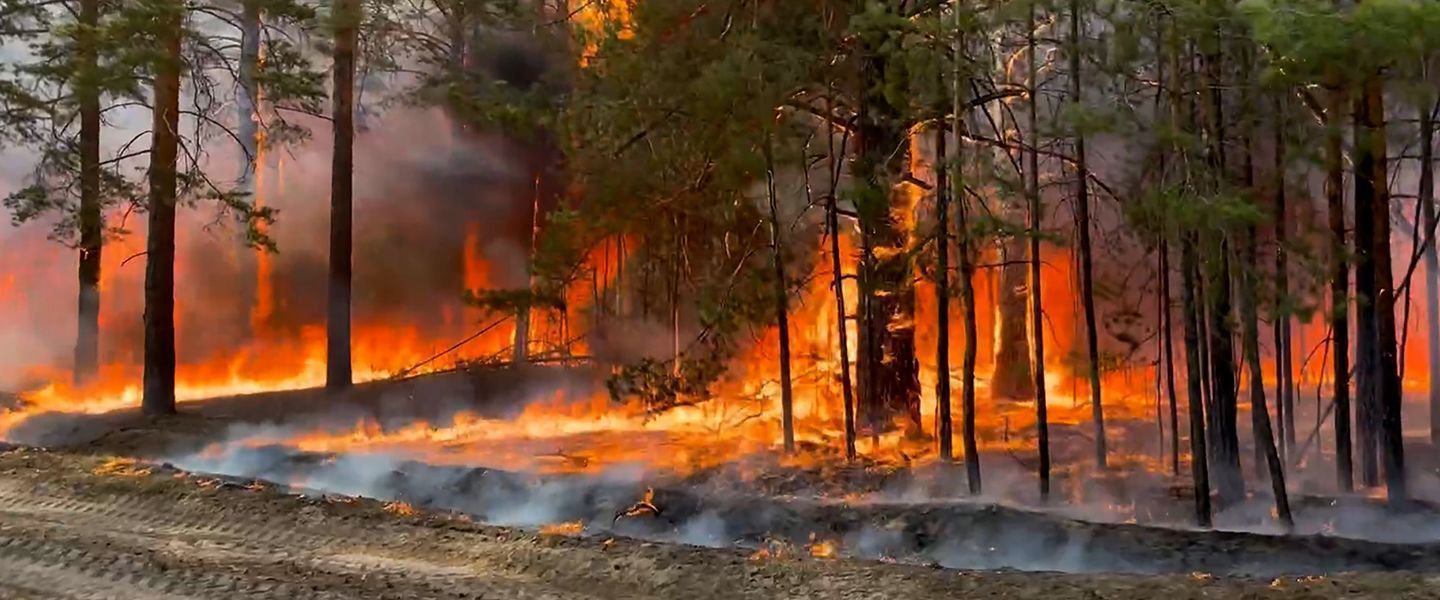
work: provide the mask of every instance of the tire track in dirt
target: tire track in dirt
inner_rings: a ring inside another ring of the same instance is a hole
[[[440,598],[496,597],[581,598],[586,596],[560,593],[533,582],[502,576],[484,576],[462,567],[396,557],[391,550],[357,541],[375,537],[356,528],[330,526],[322,533],[289,521],[240,517],[228,511],[153,498],[123,496],[88,499],[37,495],[11,482],[0,482],[0,512],[7,524],[0,529],[0,573],[29,581],[59,581],[71,584],[37,590],[27,583],[18,597],[62,598],[79,597],[211,597],[284,598],[329,596],[326,589],[297,590],[278,581],[311,581],[345,590],[340,597],[364,595]],[[95,589],[103,581],[101,596],[85,596],[86,591]],[[108,582],[122,583],[111,595]]]

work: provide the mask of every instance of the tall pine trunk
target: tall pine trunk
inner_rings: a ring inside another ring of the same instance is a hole
[[[1440,373],[1440,257],[1437,257],[1436,240],[1437,218],[1435,205],[1434,162],[1434,113],[1431,105],[1421,106],[1420,125],[1421,139],[1418,199],[1422,207],[1426,244],[1424,251],[1426,274],[1426,327],[1428,346],[1428,371],[1431,375],[1428,392],[1431,441],[1433,446],[1440,447],[1440,383],[1434,374]]]
[[[238,136],[242,147],[240,181],[248,188],[253,183],[256,172],[260,141],[257,114],[259,109],[260,93],[257,76],[260,62],[261,0],[242,0],[240,61],[237,67],[239,85],[236,102]]]
[[[847,132],[837,149],[835,142],[834,127],[827,124],[827,168],[829,179],[826,197],[826,213],[828,229],[830,234],[830,249],[832,273],[832,284],[836,305],[836,319],[841,370],[840,375],[844,416],[846,460],[853,461],[856,457],[856,432],[854,392],[852,383],[849,351],[848,328],[849,317],[847,313],[844,286],[844,274],[841,256],[839,217],[837,193],[843,162],[836,157],[844,154],[849,137]],[[827,92],[826,106],[827,116],[834,115],[833,101],[834,90],[832,85]]]
[[[963,34],[952,50],[952,128],[957,142],[953,162],[955,166],[951,183],[957,218],[957,251],[961,300],[964,306],[964,352],[962,360],[962,404],[963,416],[962,429],[968,488],[971,495],[979,495],[982,490],[980,459],[976,434],[975,401],[977,343],[976,311],[975,307],[973,251],[965,191],[963,158],[966,105],[964,98],[964,79],[962,67],[964,57],[964,39]],[[954,10],[954,24],[958,33],[963,25],[963,16],[957,4]]]
[[[1200,280],[1200,273],[1193,234],[1186,233],[1182,241],[1181,258],[1182,281],[1183,333],[1186,350],[1187,370],[1188,414],[1190,425],[1191,473],[1194,486],[1196,523],[1201,527],[1210,527],[1212,514],[1208,468],[1203,386],[1203,365],[1201,343],[1202,315],[1197,286]]]
[[[74,352],[73,380],[76,385],[83,385],[93,380],[98,370],[99,321],[100,303],[99,285],[103,240],[103,222],[101,192],[100,142],[102,125],[98,76],[98,31],[101,0],[81,0],[80,8],[79,72],[77,76],[76,94],[80,113],[79,151],[80,171],[79,239],[77,337]]]
[[[1377,286],[1378,258],[1375,254],[1377,235],[1377,218],[1388,222],[1388,213],[1380,213],[1376,207],[1379,201],[1375,175],[1376,171],[1374,145],[1370,140],[1373,130],[1369,111],[1368,92],[1363,86],[1353,100],[1353,145],[1352,154],[1355,216],[1354,241],[1356,258],[1355,289],[1357,297],[1357,396],[1356,415],[1358,424],[1357,441],[1362,485],[1369,487],[1379,486],[1380,477],[1378,455],[1379,380],[1380,360],[1378,354],[1379,334]]]
[[[772,237],[772,260],[775,273],[776,314],[779,339],[779,349],[783,445],[785,453],[793,453],[795,449],[793,406],[793,392],[791,374],[788,298],[788,291],[782,235],[775,178],[775,169],[770,137],[766,135],[764,154],[766,165],[766,178]]]
[[[1371,259],[1375,266],[1374,308],[1377,333],[1375,352],[1376,363],[1376,402],[1377,440],[1384,469],[1388,500],[1392,507],[1403,507],[1408,501],[1408,484],[1405,472],[1402,421],[1403,392],[1399,375],[1397,335],[1395,317],[1395,291],[1391,256],[1390,197],[1388,187],[1388,159],[1383,81],[1377,76],[1366,82],[1364,94],[1366,107],[1364,111],[1372,170],[1368,182],[1373,199],[1374,244]]]
[[[1286,191],[1285,116],[1285,105],[1282,94],[1275,94],[1274,155],[1274,218],[1276,307],[1273,319],[1277,385],[1281,419],[1281,455],[1286,463],[1294,450],[1296,440],[1291,319],[1287,308],[1284,304],[1289,292],[1287,234],[1289,228]]]
[[[1218,236],[1213,245],[1204,248],[1213,259],[1204,261],[1203,266],[1210,266],[1204,280],[1208,326],[1209,408],[1207,412],[1210,450],[1210,466],[1215,478],[1221,504],[1226,507],[1244,500],[1245,488],[1240,464],[1237,419],[1237,368],[1234,362],[1231,296],[1230,243],[1222,236]],[[1209,133],[1208,162],[1217,175],[1223,177],[1227,173],[1225,103],[1223,72],[1223,42],[1221,32],[1216,31],[1215,49],[1204,57],[1205,80],[1208,86]]]
[[[181,45],[184,3],[166,3],[164,14],[157,26],[158,44],[164,54],[155,64],[151,159],[148,176],[149,192],[144,326],[145,330],[142,411],[150,415],[175,413],[175,380],[176,348],[174,318],[175,256],[178,136],[180,104],[180,83],[182,68]]]
[[[1331,255],[1332,266],[1330,320],[1333,361],[1334,431],[1336,442],[1336,461],[1338,485],[1343,492],[1353,491],[1353,468],[1351,442],[1349,301],[1349,246],[1347,242],[1344,183],[1343,138],[1342,127],[1345,102],[1342,86],[1335,84],[1330,90],[1327,110],[1327,132],[1325,156],[1326,174],[1325,192],[1332,246]]]
[[[327,389],[344,390],[352,385],[351,348],[351,321],[353,222],[352,204],[353,196],[354,95],[356,30],[359,20],[359,0],[337,0],[334,7],[334,64],[332,97],[333,107],[334,146],[331,179],[331,197],[327,323]]]
[[[1260,360],[1258,315],[1254,276],[1251,271],[1258,263],[1255,234],[1253,226],[1244,235],[1246,263],[1241,269],[1239,276],[1241,288],[1240,297],[1243,326],[1242,342],[1245,361],[1248,367],[1253,434],[1255,442],[1262,452],[1274,496],[1277,516],[1282,524],[1288,529],[1293,527],[1293,518],[1291,514],[1284,477],[1284,469],[1278,453],[1270,416],[1266,403],[1265,384]]]
[[[1036,409],[1039,492],[1042,501],[1048,500],[1051,486],[1051,464],[1048,419],[1048,403],[1045,376],[1045,354],[1041,275],[1041,234],[1043,223],[1043,209],[1040,196],[1038,157],[1039,153],[1038,100],[1038,81],[1036,65],[1036,10],[1033,2],[1027,5],[1027,95],[1028,105],[1026,110],[1029,150],[1025,155],[1025,187],[1028,203],[1029,229],[1029,277],[1028,286],[1030,306],[1031,361]]]
[[[1090,233],[1091,222],[1087,162],[1084,132],[1077,132],[1074,137],[1075,165],[1076,169],[1075,210],[1082,307],[1084,315],[1092,416],[1095,438],[1094,454],[1097,468],[1107,469],[1107,448],[1100,374],[1100,362],[1094,291],[1092,245]],[[1080,0],[1070,0],[1070,18],[1069,79],[1072,108],[1078,110],[1082,107],[1081,48],[1081,23]]]
[[[943,125],[937,128],[935,157],[937,237],[934,243],[936,258],[937,329],[936,366],[937,435],[939,439],[940,460],[947,463],[953,461],[953,440],[951,406],[951,385],[949,351],[949,315],[950,311],[949,274],[950,230],[949,217],[950,208],[946,138],[946,129]]]
[[[1162,237],[1159,247],[1160,260],[1161,330],[1162,357],[1165,364],[1164,371],[1171,435],[1170,445],[1172,474],[1178,477],[1180,472],[1180,439],[1178,417],[1178,402],[1175,381],[1176,374],[1174,362],[1173,313],[1170,282],[1169,243]]]
[[[1214,248],[1216,266],[1212,271],[1207,292],[1209,296],[1209,346],[1212,389],[1209,417],[1212,467],[1215,474],[1222,505],[1229,506],[1244,500],[1245,492],[1240,462],[1237,423],[1237,388],[1231,320],[1231,296],[1229,244],[1221,239]]]
[[[914,324],[915,296],[910,258],[903,250],[908,242],[908,233],[893,213],[900,177],[896,166],[902,157],[894,150],[903,146],[907,135],[897,107],[893,106],[881,87],[869,83],[886,80],[888,65],[883,49],[866,43],[859,50],[863,88],[860,93],[859,144],[853,172],[861,191],[857,196],[857,211],[861,227],[862,246],[861,275],[861,340],[857,373],[862,393],[859,404],[863,419],[875,435],[901,417],[909,434],[920,434],[920,402],[919,366],[916,356]]]

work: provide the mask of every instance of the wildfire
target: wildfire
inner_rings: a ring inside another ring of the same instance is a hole
[[[568,536],[573,537],[582,535],[584,532],[584,525],[579,521],[548,524],[541,527],[539,531],[541,535],[562,536]]]
[[[140,477],[148,475],[153,471],[148,467],[138,466],[135,460],[126,458],[112,458],[91,470],[93,474],[101,476],[132,477]]]
[[[828,559],[838,557],[838,544],[829,540],[821,540],[817,541],[815,534],[811,534],[808,549],[811,556],[815,558]]]
[[[403,517],[412,517],[418,514],[415,508],[407,502],[397,501],[388,503],[383,506],[383,510],[392,514]]]

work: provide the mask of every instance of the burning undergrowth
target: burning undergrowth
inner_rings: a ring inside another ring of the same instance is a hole
[[[848,462],[822,445],[802,445],[797,455],[784,457],[762,442],[748,446],[743,435],[654,415],[630,418],[611,405],[602,413],[587,412],[583,403],[557,403],[552,388],[543,400],[506,417],[487,418],[466,409],[422,423],[395,415],[349,427],[353,413],[301,424],[233,425],[224,441],[166,459],[186,470],[271,481],[301,492],[371,497],[408,509],[453,511],[490,523],[539,529],[553,535],[618,535],[703,546],[752,548],[757,561],[776,556],[841,556],[977,569],[1003,568],[1067,572],[1206,573],[1263,576],[1343,571],[1440,570],[1434,511],[1397,516],[1362,498],[1345,500],[1297,499],[1297,535],[1278,535],[1260,497],[1220,514],[1219,526],[1230,531],[1199,531],[1184,527],[1189,493],[1145,464],[1116,464],[1105,478],[1081,471],[1058,477],[1072,496],[1063,508],[1034,509],[1022,491],[1034,485],[1024,465],[1002,446],[985,452],[987,495],[977,499],[961,497],[964,473],[929,461],[895,462],[882,453]]]

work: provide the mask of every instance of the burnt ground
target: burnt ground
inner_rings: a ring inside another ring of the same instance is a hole
[[[553,387],[590,385],[593,379],[570,371],[452,373],[362,386],[341,400],[314,389],[184,403],[179,416],[151,419],[129,410],[103,415],[43,415],[10,430],[9,439],[54,450],[16,449],[0,454],[0,598],[127,597],[595,597],[865,597],[1146,598],[1391,597],[1440,598],[1440,546],[1372,543],[1332,538],[1194,531],[1081,521],[1002,507],[947,503],[858,506],[814,504],[767,495],[725,497],[700,481],[636,482],[584,488],[545,522],[579,521],[585,537],[566,537],[479,525],[471,519],[491,519],[486,502],[529,502],[537,482],[510,473],[409,463],[395,465],[366,499],[291,493],[288,488],[248,477],[286,481],[334,458],[281,452],[264,472],[232,478],[186,473],[158,462],[215,443],[236,423],[352,423],[361,416],[396,425],[420,418],[442,422],[461,409],[505,417],[536,393],[536,380]],[[676,524],[707,515],[744,526],[710,549],[674,543]],[[662,514],[615,517],[653,485]],[[806,538],[838,541],[840,559],[819,560],[806,557]],[[879,551],[855,551],[856,541],[882,532]],[[155,461],[116,468],[113,455]],[[1063,563],[1075,557],[1100,560],[1075,568]],[[768,558],[756,561],[756,548],[768,548]],[[1031,572],[1006,570],[1021,563]]]
[[[894,564],[778,554],[758,558],[751,551],[650,543],[620,537],[548,535],[482,525],[451,515],[424,512],[364,499],[288,495],[268,485],[236,485],[201,476],[144,467],[99,456],[19,448],[0,453],[0,597],[9,598],[763,598],[1170,598],[1440,598],[1440,577],[1405,573],[1355,574],[1300,578],[1250,579],[1188,574],[1156,575],[1083,575],[1007,572],[967,572]]]

